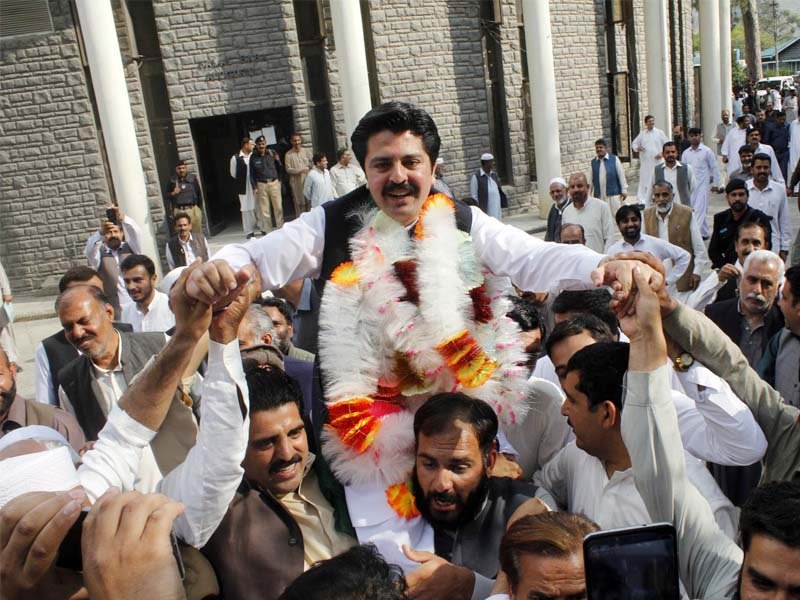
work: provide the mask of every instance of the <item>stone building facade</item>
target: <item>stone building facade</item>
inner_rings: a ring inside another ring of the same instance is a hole
[[[337,61],[328,0],[96,0],[112,3],[146,182],[147,202],[163,246],[164,184],[179,156],[201,177],[211,234],[238,222],[238,206],[227,168],[241,135],[272,126],[277,142],[297,130],[311,147],[332,153],[347,142]],[[30,0],[48,10],[51,24],[29,33],[0,28],[0,239],[0,257],[17,293],[50,291],[66,268],[83,262],[84,243],[115,196],[104,160],[106,155],[75,9],[71,0]],[[391,0],[361,0],[373,102],[404,99],[428,109],[439,126],[448,181],[458,197],[468,196],[468,182],[483,152],[494,152],[514,212],[537,209],[535,156],[530,123],[530,89],[525,61],[522,0],[431,0],[422,4]],[[631,157],[629,145],[648,109],[645,60],[644,3],[648,0],[550,0],[551,24],[563,174],[587,169],[598,136],[617,141],[620,156]],[[676,70],[671,74],[687,100],[673,99],[675,118],[695,114],[691,69],[691,1],[669,0]],[[613,87],[627,76],[624,93]]]

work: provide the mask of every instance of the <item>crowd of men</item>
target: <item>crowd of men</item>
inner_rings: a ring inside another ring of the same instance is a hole
[[[632,148],[640,157],[639,189],[629,194],[623,163],[600,138],[588,170],[550,181],[551,210],[544,242],[498,220],[508,203],[490,153],[470,180],[470,203],[455,199],[445,179],[436,124],[423,109],[391,101],[366,113],[330,171],[326,156],[309,152],[295,133],[283,158],[267,148],[266,140],[245,138],[229,166],[238,187],[247,241],[210,256],[199,226],[202,216],[198,180],[180,163],[167,189],[175,232],[165,248],[169,271],[159,282],[153,259],[142,254],[139,225],[118,209],[109,209],[86,245],[86,264],[63,273],[55,306],[62,327],[36,346],[36,399],[17,395],[15,355],[0,349],[0,594],[4,598],[97,598],[362,599],[583,598],[588,595],[583,539],[600,531],[664,522],[674,525],[681,590],[689,598],[789,598],[800,593],[800,267],[788,265],[791,234],[779,148],[770,153],[757,123],[716,136],[729,170],[727,184],[696,127],[667,139],[649,115]],[[729,206],[707,225],[708,196],[723,191]],[[282,217],[285,176],[299,220]],[[4,304],[14,300],[0,269]]]

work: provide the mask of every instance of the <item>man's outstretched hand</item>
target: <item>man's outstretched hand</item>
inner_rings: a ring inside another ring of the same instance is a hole
[[[650,286],[650,282],[643,268],[637,266],[632,272],[635,287],[637,291],[631,308],[620,320],[620,327],[630,341],[630,350],[629,369],[637,371],[652,371],[664,364],[667,358],[667,350],[661,322],[661,302],[659,296],[659,290],[655,290]]]
[[[254,265],[246,265],[237,275],[237,281],[245,281],[244,286],[240,288],[240,293],[224,309],[214,313],[209,328],[210,339],[219,343],[228,344],[237,338],[238,330],[240,324],[251,303],[259,296],[261,289],[261,280],[258,272]]]
[[[604,260],[592,274],[592,279],[596,286],[609,285],[613,291],[612,299],[610,305],[620,317],[631,311],[635,300],[636,286],[634,282],[633,272],[634,268],[638,268],[640,273],[640,280],[645,283],[653,290],[659,290],[664,286],[665,270],[661,261],[651,254],[642,252],[629,252],[615,255]]]
[[[226,261],[217,259],[200,264],[187,276],[185,288],[187,297],[191,299],[211,306],[216,310],[224,307],[235,299],[247,281],[237,276],[237,274]]]

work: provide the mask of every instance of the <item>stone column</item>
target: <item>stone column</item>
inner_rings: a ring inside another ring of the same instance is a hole
[[[721,109],[726,109],[732,114],[732,58],[731,35],[731,0],[719,0],[719,21],[720,43],[720,64],[722,103]]]
[[[558,105],[555,79],[551,29],[550,24],[549,0],[523,0],[522,4],[529,75],[533,132],[535,148],[540,217],[546,218],[552,204],[549,194],[548,184],[551,178],[561,176],[561,161],[558,113],[552,109]]]
[[[115,192],[120,209],[140,225],[142,230],[142,252],[152,258],[160,272],[159,254],[153,233],[153,225],[148,203],[145,175],[141,163],[135,128],[112,8],[110,0],[76,0],[76,5],[104,139]]]
[[[332,0],[330,4],[331,16],[340,83],[344,109],[345,128],[347,133],[349,146],[349,138],[358,122],[372,107],[370,93],[368,71],[360,5],[359,0]]]
[[[721,65],[720,50],[720,43],[719,0],[698,0],[699,16],[701,60],[701,94],[702,98],[701,113],[701,127],[707,144],[713,137],[717,122],[719,122],[722,105],[722,92],[720,72]]]
[[[670,74],[671,68],[668,49],[668,25],[666,0],[644,0],[645,50],[646,57],[648,106],[644,113],[651,114],[655,117],[656,126],[664,131],[671,137],[672,119],[670,93]]]

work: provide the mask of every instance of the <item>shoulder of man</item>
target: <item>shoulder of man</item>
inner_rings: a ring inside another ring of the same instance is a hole
[[[166,338],[162,332],[120,332],[122,344],[129,348],[133,348],[154,354],[158,353],[162,349],[166,342]],[[123,351],[123,357],[126,355]]]

